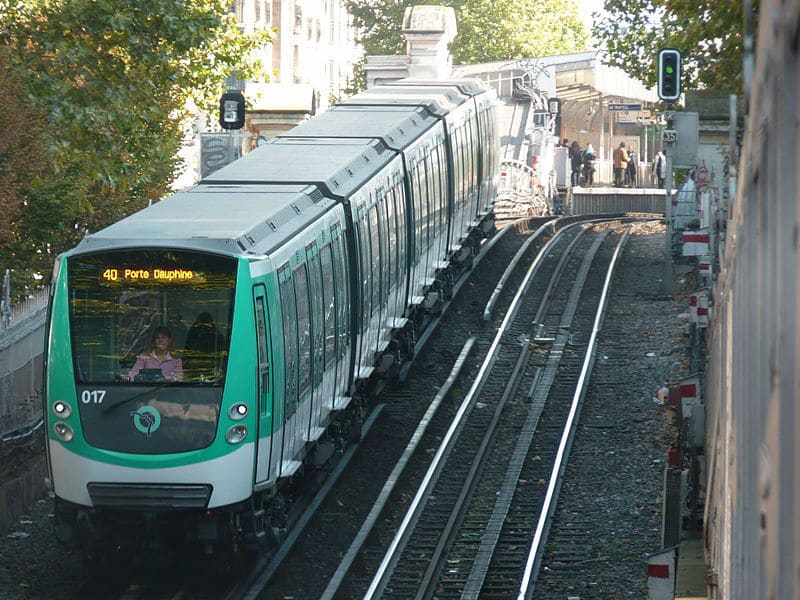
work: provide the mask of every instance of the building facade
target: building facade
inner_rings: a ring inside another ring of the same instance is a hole
[[[352,80],[353,67],[361,56],[361,50],[356,41],[356,30],[342,0],[234,0],[232,9],[246,33],[266,28],[273,29],[273,42],[264,49],[263,61],[271,67],[270,82],[276,84],[298,84],[311,85],[319,99],[320,106],[327,106],[331,99],[339,98]]]

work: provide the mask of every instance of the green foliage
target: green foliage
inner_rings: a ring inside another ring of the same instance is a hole
[[[465,64],[536,57],[585,51],[588,43],[588,35],[579,17],[576,3],[569,0],[443,0],[440,4],[454,7],[458,33],[450,47],[456,64]],[[405,8],[418,4],[412,0],[388,0],[382,3],[371,0],[346,0],[346,6],[353,16],[355,25],[362,30],[360,40],[367,55],[389,55],[404,54],[406,50],[401,30]]]
[[[681,51],[683,59],[683,89],[720,89],[742,92],[743,11],[740,2],[720,2],[689,0],[605,0],[605,16],[595,24],[594,35],[605,48],[607,64],[619,67],[648,86],[654,86],[657,78],[657,55],[660,48],[675,48]]]
[[[26,236],[10,251],[11,240],[4,236],[2,243],[6,256],[47,255],[51,264],[53,254],[69,248],[86,228],[92,232],[166,195],[175,176],[182,123],[189,99],[205,110],[215,106],[229,73],[258,79],[263,67],[249,57],[270,38],[266,32],[247,36],[240,32],[225,0],[0,0],[0,46],[9,58],[3,70],[12,73],[18,85],[12,93],[46,122],[37,132],[47,151],[47,166],[38,178],[19,173],[29,184],[18,192],[23,200],[15,217],[15,229]],[[0,121],[0,140],[12,134],[8,121]],[[30,261],[29,281],[36,269],[46,276],[49,272]],[[0,211],[5,210],[9,195],[0,196]]]
[[[376,2],[372,0],[345,0],[345,6],[352,16],[354,25],[361,31],[359,39],[367,55],[392,55],[403,54],[405,50],[404,42],[401,31],[405,8],[417,4],[411,0],[386,0],[382,2]]]
[[[28,267],[41,256],[30,230],[27,218],[33,205],[31,198],[47,179],[52,166],[47,148],[43,140],[47,127],[46,115],[28,101],[23,82],[17,73],[11,69],[8,50],[0,47],[0,104],[3,108],[0,112],[0,275],[7,269],[12,269],[12,291],[24,290],[30,283],[26,274]]]
[[[453,2],[457,17],[458,34],[451,49],[456,64],[469,64],[502,60],[548,56],[586,51],[588,41],[588,35],[577,11],[577,4],[568,0],[531,1],[527,0],[469,0],[461,2]]]

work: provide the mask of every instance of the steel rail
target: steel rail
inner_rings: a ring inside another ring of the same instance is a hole
[[[471,387],[454,416],[452,423],[444,437],[409,507],[364,596],[364,600],[378,598],[383,590],[399,557],[400,552],[408,539],[427,499],[428,494],[463,426],[466,416],[471,410],[477,400],[497,357],[500,345],[507,329],[515,319],[528,288],[538,267],[540,257],[544,257],[544,251],[562,232],[560,231],[542,250],[529,268],[513,299]]]
[[[385,483],[374,504],[353,542],[348,549],[322,595],[320,600],[329,600],[334,597],[362,546],[378,519],[395,487],[440,405],[447,396],[455,383],[476,341],[476,337],[470,337],[464,345],[447,379],[431,403],[404,451]]]
[[[318,509],[355,454],[361,444],[352,444],[347,450],[325,481],[294,526],[284,542],[272,557],[264,570],[253,576],[253,582],[246,585],[247,591],[241,596],[243,600],[256,600],[294,546],[305,528],[316,513]],[[362,439],[373,426],[385,405],[379,403],[371,413],[361,429]]]
[[[607,271],[604,284],[582,367],[576,386],[566,423],[559,444],[543,504],[531,544],[528,557],[516,600],[530,600],[533,593],[534,569],[538,569],[541,559],[541,547],[546,537],[546,529],[551,521],[553,512],[556,506],[557,492],[560,486],[575,428],[577,415],[587,386],[596,351],[597,338],[607,307],[610,285],[621,250],[628,238],[627,230],[618,243]]]
[[[491,450],[492,443],[496,436],[498,425],[509,401],[514,397],[531,353],[530,343],[523,345],[511,374],[478,449],[465,480],[463,488],[450,513],[447,523],[429,560],[429,564],[421,581],[415,600],[423,600],[428,597],[429,591],[440,569],[442,561],[462,520],[469,501]],[[580,239],[587,230],[583,229],[570,243],[559,260],[539,307],[539,315],[549,303],[554,285],[561,278],[568,259]],[[595,244],[595,251],[599,244]]]
[[[548,229],[552,228],[553,224],[556,220],[554,219],[539,227],[523,244],[512,259],[498,282],[489,299],[484,309],[483,316],[484,321],[488,321],[491,317],[495,305],[502,291],[521,259],[527,251],[531,244],[545,234]]]
[[[528,395],[532,400],[526,419],[520,431],[490,517],[461,596],[462,600],[477,598],[487,575],[490,562],[501,533],[502,527],[510,508],[519,480],[525,457],[529,451],[537,425],[563,356],[563,350],[569,336],[568,331],[572,323],[577,305],[592,263],[600,246],[610,231],[606,230],[599,234],[586,254],[564,310],[559,327],[562,332],[555,341],[543,377],[540,371],[535,378]],[[545,298],[535,320],[539,321],[544,311]],[[571,245],[560,261],[565,263]],[[549,288],[544,297],[546,298],[552,293]]]

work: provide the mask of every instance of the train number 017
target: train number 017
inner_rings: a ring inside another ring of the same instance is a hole
[[[85,404],[102,404],[104,397],[106,394],[106,390],[84,390],[81,395],[81,401]]]

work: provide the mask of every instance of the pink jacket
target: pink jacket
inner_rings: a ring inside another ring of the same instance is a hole
[[[182,365],[182,361],[180,357],[173,358],[168,352],[164,361],[161,361],[156,357],[154,351],[149,354],[139,356],[128,375],[128,379],[132,381],[141,369],[151,369],[160,368],[165,379],[175,381],[181,380],[183,376]]]

